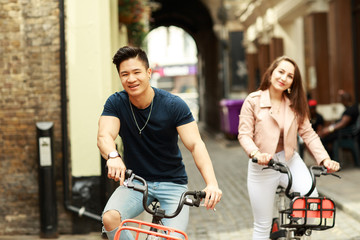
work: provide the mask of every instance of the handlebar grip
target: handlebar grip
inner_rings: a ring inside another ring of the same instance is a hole
[[[269,163],[268,161],[268,166],[270,166],[274,165],[275,161],[272,159],[270,159]]]
[[[188,192],[184,192],[181,198],[182,199],[180,202],[179,208],[181,209],[183,204],[190,206],[194,206],[199,207],[200,205],[201,199],[204,199],[206,196],[206,192],[204,191],[186,191]],[[192,196],[192,198],[188,198],[187,196]]]
[[[272,159],[270,159],[269,163],[268,161],[268,166],[272,166],[274,164],[274,160]],[[256,158],[252,158],[252,162],[254,163],[258,163],[258,159]]]

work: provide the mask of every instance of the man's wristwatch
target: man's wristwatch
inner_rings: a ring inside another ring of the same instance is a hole
[[[120,155],[117,151],[113,151],[108,154],[108,159],[113,158],[120,157]]]

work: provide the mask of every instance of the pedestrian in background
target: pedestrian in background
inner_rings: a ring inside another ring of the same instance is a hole
[[[293,183],[291,191],[299,192],[304,195],[309,191],[312,182],[310,174],[304,162],[296,151],[297,147],[297,134],[300,135],[315,158],[318,165],[323,165],[331,172],[338,171],[339,163],[330,159],[317,134],[313,129],[309,120],[309,113],[307,100],[305,94],[299,69],[295,61],[289,57],[283,56],[276,59],[265,72],[258,91],[252,93],[247,96],[241,110],[239,124],[239,133],[238,138],[241,145],[250,158],[248,168],[248,189],[254,220],[253,239],[269,239],[270,230],[272,222],[274,199],[278,185],[287,186],[287,176],[276,171],[262,171],[263,167],[272,159],[285,163],[289,168],[293,177]],[[252,163],[251,158],[257,158],[258,163]],[[313,197],[318,194],[316,190],[312,193]]]
[[[308,102],[310,113],[310,121],[313,128],[317,133],[321,132],[325,124],[325,122],[323,117],[321,114],[317,112],[317,101],[314,99],[310,99]]]
[[[174,212],[177,208],[179,200],[183,192],[187,190],[188,179],[178,144],[179,135],[185,147],[191,152],[195,162],[206,184],[205,190],[206,194],[204,205],[209,209],[214,209],[215,205],[221,200],[222,193],[218,186],[212,163],[204,143],[201,138],[198,128],[189,108],[182,99],[163,90],[151,87],[150,80],[152,71],[146,54],[141,48],[123,47],[118,50],[113,59],[119,75],[124,90],[111,95],[106,102],[101,116],[99,120],[98,137],[97,141],[101,154],[107,161],[108,177],[120,182],[120,186],[115,190],[105,207],[102,218],[104,226],[103,230],[110,240],[114,238],[116,231],[122,220],[135,217],[144,211],[142,203],[143,194],[129,189],[123,186],[125,170],[129,168],[137,175],[141,176],[147,181],[149,188],[149,205],[154,198],[159,201],[162,209],[169,213]],[[182,212],[175,218],[163,220],[164,225],[173,227],[180,230],[185,231],[188,223],[189,213],[189,207],[185,205]],[[122,139],[124,150],[124,155],[120,156],[115,147],[115,140],[118,134]],[[121,235],[120,239],[134,239],[129,231],[125,231],[126,235]]]
[[[315,132],[318,133],[322,130],[325,124],[325,122],[323,116],[319,113],[317,111],[317,101],[314,99],[309,99],[308,102],[308,104],[310,112],[310,122]],[[304,156],[304,151],[306,147],[301,137],[299,135],[298,137],[299,153],[302,159]]]
[[[346,128],[355,124],[359,114],[359,108],[357,103],[353,103],[351,95],[343,90],[339,90],[338,94],[340,99],[340,101],[343,105],[345,109],[342,114],[341,118],[336,121],[328,126],[322,129],[319,133],[319,135],[325,147],[332,157],[333,155],[333,148],[332,146],[334,141],[338,138],[339,130]]]

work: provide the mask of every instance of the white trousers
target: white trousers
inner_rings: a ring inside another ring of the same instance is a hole
[[[286,187],[288,182],[288,178],[287,175],[271,169],[262,170],[265,166],[258,165],[257,163],[253,163],[250,158],[248,168],[248,175],[247,182],[250,201],[254,218],[253,240],[267,240],[269,238],[273,215],[273,210],[276,190],[279,185]],[[302,195],[306,194],[310,189],[312,184],[311,176],[306,165],[297,152],[294,153],[293,157],[289,161],[285,161],[285,155],[283,150],[282,152],[276,153],[273,157],[274,160],[286,163],[290,170],[292,175],[293,181],[291,192],[298,192]],[[312,197],[319,196],[316,188],[311,195]]]

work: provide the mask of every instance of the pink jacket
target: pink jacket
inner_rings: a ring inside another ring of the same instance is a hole
[[[248,155],[255,150],[259,150],[260,152],[267,153],[274,155],[276,150],[280,135],[280,127],[270,112],[271,106],[270,95],[268,90],[263,91],[259,90],[250,94],[245,100],[242,106],[239,119],[239,129],[238,140],[245,151]],[[300,126],[294,113],[290,106],[290,100],[286,98],[286,102],[284,128],[284,147],[286,160],[290,160],[297,148],[297,133],[301,136],[307,146],[319,165],[325,158],[330,158],[322,144],[320,139],[312,127],[308,118]]]

